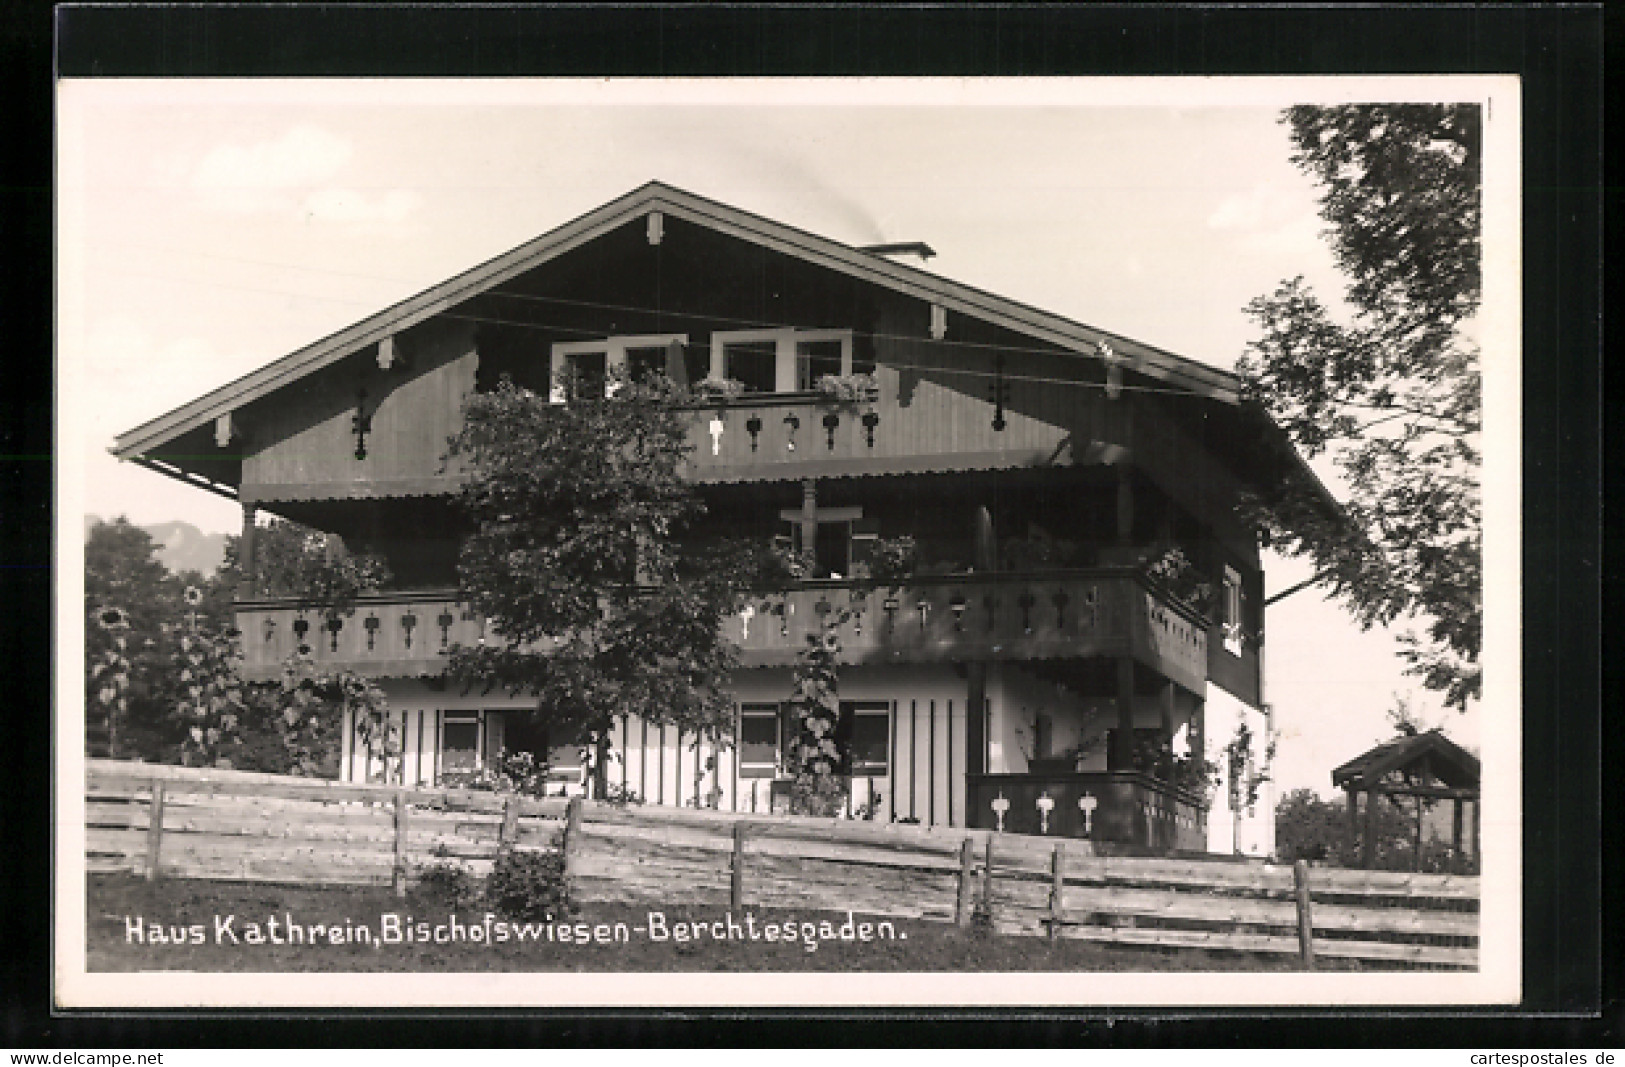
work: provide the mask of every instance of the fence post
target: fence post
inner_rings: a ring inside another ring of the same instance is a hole
[[[158,877],[160,866],[160,856],[164,817],[165,795],[164,782],[155,780],[152,784],[152,791],[149,809],[148,850],[146,877],[150,882]]]
[[[742,911],[744,904],[744,879],[745,849],[747,825],[744,821],[736,821],[732,828],[732,850],[730,872],[730,911]]]
[[[392,872],[393,889],[397,897],[404,897],[406,890],[407,865],[406,858],[407,830],[407,806],[405,790],[397,790],[394,799],[394,860]]]
[[[974,874],[974,839],[968,837],[963,841],[960,851],[960,867],[958,879],[955,920],[957,925],[963,927],[970,924],[972,909],[971,901],[972,885]]]
[[[517,838],[519,813],[517,796],[509,796],[504,803],[503,816],[498,839],[498,855],[511,851]]]
[[[562,863],[566,879],[572,875],[571,853],[577,846],[577,839],[580,833],[582,799],[576,796],[569,799],[567,806],[565,827],[561,839],[560,850]]]
[[[1052,888],[1050,898],[1050,924],[1049,935],[1052,940],[1059,938],[1063,919],[1064,853],[1064,846],[1057,842],[1054,851],[1052,861]]]
[[[1313,924],[1311,906],[1311,896],[1307,863],[1299,858],[1293,865],[1297,907],[1298,927],[1301,961],[1305,970],[1315,970],[1313,939]]]
[[[994,835],[990,833],[986,844],[983,880],[982,905],[990,923],[993,915],[993,879],[994,857]]]

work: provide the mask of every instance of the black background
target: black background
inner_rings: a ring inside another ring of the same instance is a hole
[[[0,777],[6,868],[0,879],[1,1044],[16,1047],[384,1046],[694,1043],[825,1045],[895,1044],[1330,1045],[1620,1047],[1619,914],[1601,907],[1622,897],[1620,816],[1620,720],[1621,696],[1618,639],[1606,622],[1618,613],[1616,554],[1605,562],[1602,517],[1601,203],[1619,195],[1602,181],[1601,110],[1606,18],[1600,8],[1451,7],[1323,8],[1136,7],[790,8],[653,7],[385,8],[373,6],[49,8],[9,4],[0,25],[5,220],[0,353],[0,561],[8,773]],[[52,68],[62,76],[1123,75],[1519,73],[1524,87],[1524,1003],[1518,1010],[1338,1012],[1032,1013],[844,1013],[841,1026],[807,1012],[442,1015],[335,1013],[287,1025],[286,1016],[54,1015],[50,1007],[50,788],[51,420]]]

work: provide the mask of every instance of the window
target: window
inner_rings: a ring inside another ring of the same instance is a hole
[[[668,348],[664,346],[644,346],[626,349],[626,373],[629,381],[642,384],[659,375],[668,374]],[[682,346],[678,345],[679,359]]]
[[[808,391],[815,389],[819,378],[826,376],[839,376],[843,374],[843,343],[837,339],[826,340],[798,341],[796,347],[797,390]]]
[[[861,505],[817,508],[813,545],[803,545],[802,514],[799,509],[780,509],[780,519],[789,525],[788,542],[790,550],[799,557],[810,546],[813,566],[811,577],[816,578],[848,578],[854,576],[854,566],[859,548],[872,554],[878,527],[872,522],[863,522]]]
[[[562,381],[555,384],[562,387],[566,396],[570,399],[604,397],[608,376],[608,354],[606,350],[569,352],[564,355],[562,371]]]
[[[552,345],[550,366],[551,380],[550,401],[559,404],[570,398],[613,395],[615,384],[622,380],[641,380],[653,370],[666,371],[668,347],[673,344],[687,345],[687,334],[663,334],[657,335],[614,336],[599,340],[556,343]]]
[[[739,772],[741,777],[751,778],[774,777],[779,769],[781,749],[781,718],[779,704],[742,704],[740,710],[739,743]]]
[[[890,738],[890,705],[886,702],[854,702],[842,701],[840,707],[840,717],[836,732],[837,742],[845,741],[850,757],[849,773],[855,776],[882,776],[887,775]]]
[[[441,731],[441,774],[469,773],[477,770],[480,764],[480,750],[481,716],[478,711],[461,712],[449,711],[444,713]]]
[[[857,369],[872,373],[874,365],[869,359],[859,368],[853,360],[853,335],[851,330],[811,330],[778,329],[717,332],[712,335],[711,375],[739,380],[751,392],[788,392],[813,390],[820,376],[851,374]]]
[[[776,387],[776,345],[772,340],[727,342],[723,346],[723,376],[741,382],[748,392],[774,392]]]
[[[1240,575],[1227,564],[1224,569],[1223,587],[1220,608],[1220,621],[1224,647],[1233,655],[1240,655],[1242,650],[1243,609],[1243,595]]]

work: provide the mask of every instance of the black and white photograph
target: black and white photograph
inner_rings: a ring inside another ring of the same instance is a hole
[[[69,79],[57,83],[58,547],[56,998],[66,1007],[1497,1005],[1519,1001],[1521,951],[1520,83],[1514,76],[1329,78]]]

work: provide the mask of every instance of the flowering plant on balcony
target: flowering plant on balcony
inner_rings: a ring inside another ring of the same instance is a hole
[[[915,571],[917,558],[917,543],[913,537],[905,535],[891,538],[876,538],[867,563],[867,579],[878,585],[892,587],[901,586]]]
[[[1204,802],[1209,802],[1220,781],[1219,766],[1205,759],[1204,754],[1194,751],[1184,754],[1174,753],[1171,739],[1164,737],[1151,738],[1137,736],[1134,757],[1135,769],[1169,785],[1202,798]]]
[[[357,596],[384,587],[393,577],[385,560],[376,554],[351,551],[341,538],[286,521],[278,521],[259,531],[255,581],[258,590],[265,595],[297,598],[302,607],[320,612],[326,619],[349,613]]]
[[[1203,616],[1209,616],[1214,605],[1214,596],[1212,584],[1202,580],[1202,575],[1177,545],[1170,545],[1147,559],[1143,567],[1145,574],[1172,597]]]
[[[1042,571],[1071,568],[1082,565],[1086,555],[1085,547],[1077,541],[1053,537],[1035,527],[1029,536],[1004,538],[999,545],[999,559],[1002,569],[1014,571]]]
[[[693,384],[692,391],[697,399],[726,403],[743,395],[748,390],[743,382],[730,378],[707,377]]]
[[[854,404],[874,399],[878,393],[878,382],[871,373],[856,373],[847,375],[821,375],[813,385],[821,400],[841,404]]]

